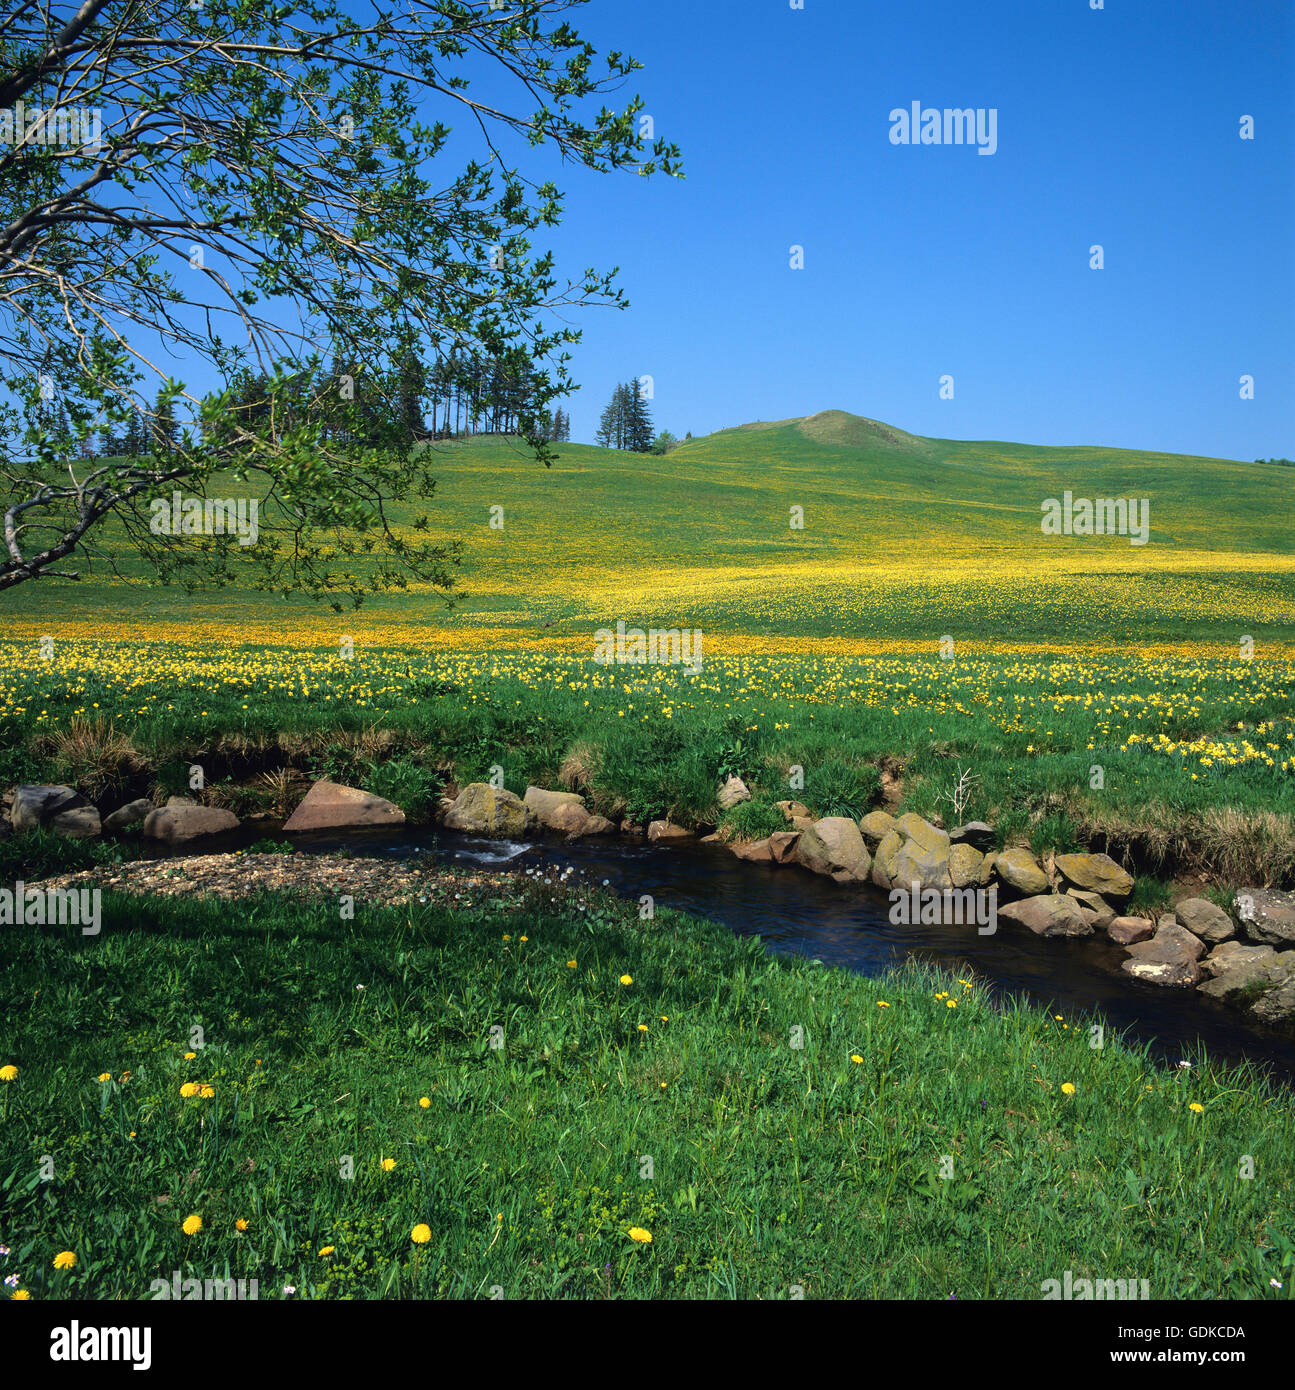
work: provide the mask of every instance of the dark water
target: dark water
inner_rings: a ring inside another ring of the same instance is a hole
[[[840,885],[798,868],[744,863],[722,848],[688,841],[665,848],[608,837],[574,841],[517,842],[482,840],[442,831],[409,829],[397,832],[298,835],[291,838],[300,851],[319,854],[342,848],[363,856],[399,857],[426,853],[443,863],[488,870],[566,867],[631,899],[649,893],[658,904],[715,920],[744,935],[760,935],[772,951],[797,954],[873,976],[913,955],[948,966],[965,962],[1002,994],[1022,995],[1069,1019],[1077,1012],[1101,1014],[1114,1029],[1150,1046],[1164,1060],[1196,1059],[1202,1047],[1212,1060],[1253,1060],[1287,1085],[1295,1085],[1295,1037],[1248,1024],[1240,1013],[1190,990],[1174,990],[1134,981],[1118,969],[1126,955],[1103,937],[1042,939],[1017,924],[1000,922],[996,935],[979,936],[975,927],[892,925],[885,893],[869,885]]]

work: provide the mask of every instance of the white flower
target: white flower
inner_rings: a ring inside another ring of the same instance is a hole
[[[1271,1278],[1269,1282],[1272,1287],[1279,1289],[1283,1288],[1283,1283],[1275,1278]]]

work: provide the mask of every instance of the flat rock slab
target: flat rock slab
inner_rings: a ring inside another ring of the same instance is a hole
[[[172,797],[164,807],[151,811],[143,822],[143,835],[171,844],[180,843],[205,836],[223,833],[238,828],[239,818],[227,810],[200,805],[186,798]]]
[[[405,814],[390,801],[367,792],[321,779],[313,785],[283,827],[284,832],[395,826],[405,824]]]
[[[1149,918],[1120,916],[1115,918],[1106,925],[1105,929],[1108,936],[1115,944],[1127,946],[1149,939],[1154,934],[1154,927]]]
[[[1094,926],[1084,915],[1078,903],[1068,896],[1057,894],[1040,894],[998,907],[998,917],[1023,924],[1036,934],[1049,937],[1090,935]]]
[[[1133,877],[1115,861],[1105,854],[1095,853],[1058,854],[1055,860],[1056,869],[1070,884],[1080,889],[1098,893],[1108,898],[1123,899],[1132,893],[1134,885]]]

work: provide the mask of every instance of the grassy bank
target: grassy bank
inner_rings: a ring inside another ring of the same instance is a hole
[[[758,944],[666,911],[640,923],[635,907],[577,887],[513,880],[473,889],[442,877],[426,903],[340,914],[336,902],[264,897],[243,903],[108,898],[100,937],[52,928],[7,928],[0,982],[0,1064],[19,1068],[0,1088],[0,1240],[11,1249],[5,1267],[32,1296],[141,1297],[154,1277],[258,1278],[262,1297],[432,1297],[789,1297],[1038,1297],[1047,1278],[1146,1278],[1153,1298],[1289,1298],[1294,1287],[1295,1111],[1248,1072],[1161,1068],[1111,1040],[1093,1049],[1085,1020],[990,1006],[977,984],[911,968],[879,982],[765,953]],[[76,1254],[71,1270],[51,1267],[61,1250]],[[53,1157],[54,1180],[40,1180],[41,1155]]]
[[[364,786],[397,802],[413,819],[428,819],[445,784],[487,779],[495,766],[519,795],[528,784],[579,789],[599,812],[643,821],[663,815],[688,825],[715,823],[715,789],[729,772],[743,776],[759,802],[794,796],[818,814],[860,814],[880,801],[885,780],[890,804],[949,819],[951,792],[963,769],[975,774],[961,818],[981,818],[1043,850],[1086,844],[1134,855],[1140,873],[1209,873],[1223,886],[1289,881],[1295,870],[1295,728],[1289,705],[1295,662],[1194,657],[1145,661],[1128,656],[1002,657],[714,658],[694,677],[677,667],[607,667],[582,658],[512,654],[469,656],[362,647],[346,661],[336,650],[58,641],[48,662],[34,644],[0,644],[0,785],[43,780],[72,782],[93,796],[187,793],[190,764],[204,765],[208,798],[240,813],[289,813],[305,787],[284,781],[284,768]]]

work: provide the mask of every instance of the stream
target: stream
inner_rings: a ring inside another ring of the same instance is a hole
[[[1263,1066],[1275,1080],[1295,1086],[1295,1037],[1248,1023],[1241,1013],[1195,992],[1147,985],[1120,972],[1124,951],[1099,934],[1086,938],[1040,938],[1018,924],[1001,921],[996,935],[979,936],[974,926],[900,926],[889,922],[887,895],[871,885],[841,885],[798,868],[742,862],[724,848],[692,841],[657,847],[613,837],[519,841],[481,839],[442,830],[405,828],[397,831],[305,833],[291,837],[299,852],[322,853],[343,849],[358,855],[405,858],[419,853],[447,866],[504,871],[572,867],[631,900],[650,893],[657,904],[716,921],[743,935],[759,935],[773,952],[798,955],[873,976],[913,955],[953,969],[965,963],[1002,994],[1019,995],[1069,1019],[1076,1013],[1100,1012],[1114,1029],[1150,1046],[1156,1056],[1172,1064],[1204,1048],[1211,1060],[1234,1062],[1247,1058]],[[264,823],[243,844],[270,833]]]

